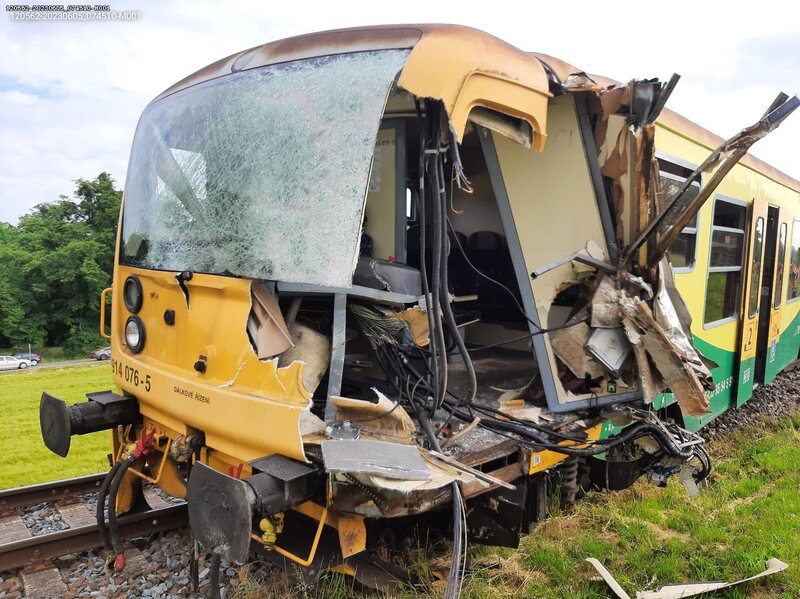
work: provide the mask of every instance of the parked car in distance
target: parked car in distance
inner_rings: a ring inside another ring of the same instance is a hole
[[[106,360],[110,359],[111,355],[111,347],[106,347],[96,350],[95,350],[90,353],[90,357],[97,360]]]
[[[40,355],[33,353],[18,353],[13,356],[17,359],[22,360],[27,360],[31,366],[36,366],[41,360]]]
[[[15,357],[11,356],[0,356],[0,370],[5,370],[22,369],[27,368],[31,363],[27,360],[21,360]]]

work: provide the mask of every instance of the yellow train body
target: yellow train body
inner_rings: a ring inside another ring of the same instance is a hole
[[[800,184],[748,156],[713,189],[710,181],[753,141],[741,135],[726,143],[663,108],[674,82],[608,82],[546,55],[527,53],[468,27],[426,25],[350,29],[281,40],[221,60],[179,82],[150,103],[137,130],[121,216],[111,301],[111,367],[117,390],[70,409],[46,393],[42,401],[42,434],[52,451],[65,456],[71,435],[109,428],[119,473],[112,472],[117,513],[134,507],[141,481],[155,482],[172,495],[188,498],[193,530],[204,547],[242,562],[253,540],[302,565],[312,564],[325,525],[337,529],[343,558],[361,553],[368,543],[365,520],[415,516],[467,501],[483,524],[467,525],[480,541],[513,544],[545,508],[548,477],[559,476],[575,494],[584,482],[620,489],[645,473],[660,482],[692,463],[698,481],[711,467],[696,430],[720,413],[747,400],[755,382],[767,382],[799,354],[800,304],[789,297],[800,244]],[[299,515],[316,521],[305,555],[285,548],[281,540]],[[751,131],[765,135],[797,106],[785,97]],[[721,266],[719,232],[740,243]],[[708,270],[725,273],[726,289],[720,301]],[[674,268],[657,248],[670,238]],[[706,173],[693,172],[711,153],[717,158]]]

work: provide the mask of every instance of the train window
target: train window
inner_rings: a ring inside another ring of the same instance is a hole
[[[798,277],[800,274],[800,220],[795,220],[793,225],[791,249],[788,281],[787,288],[787,302],[795,300],[800,296],[800,290],[798,284]]]
[[[735,317],[740,296],[745,238],[746,206],[717,198],[714,205],[711,238],[711,244],[704,316],[704,324],[719,324]]]
[[[781,224],[779,232],[779,240],[775,282],[774,287],[774,301],[773,305],[776,310],[780,305],[782,300],[782,296],[784,269],[787,237],[787,225],[785,222]]]
[[[753,251],[751,263],[751,284],[749,298],[749,306],[748,313],[750,318],[754,318],[758,311],[761,286],[761,275],[763,255],[763,249],[765,226],[763,217],[759,217],[756,222],[753,244]]]
[[[681,231],[681,235],[670,245],[669,256],[674,269],[680,270],[682,269],[691,270],[695,263],[697,240],[697,230],[698,216],[696,215]],[[687,170],[662,160],[660,162],[661,167],[660,178],[662,194],[662,205],[667,205],[677,194],[686,180],[686,176],[681,176],[681,174],[691,174]],[[692,184],[682,203],[683,207],[698,195],[700,187],[699,180],[695,180]],[[676,175],[676,170],[682,173]]]

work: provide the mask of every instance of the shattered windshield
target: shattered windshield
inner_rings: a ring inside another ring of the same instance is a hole
[[[350,286],[355,263],[364,203],[374,145],[387,94],[408,55],[409,50],[383,50],[300,60],[236,73],[194,86],[148,106],[137,128],[126,185],[121,254],[122,263],[152,269],[223,274],[334,286]]]

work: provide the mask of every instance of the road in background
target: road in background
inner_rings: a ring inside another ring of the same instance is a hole
[[[100,361],[93,359],[82,359],[80,360],[75,360],[43,363],[41,363],[35,366],[30,366],[27,368],[4,371],[0,371],[0,374],[11,373],[22,373],[31,371],[31,369],[36,370],[43,369],[85,365],[99,363]]]

